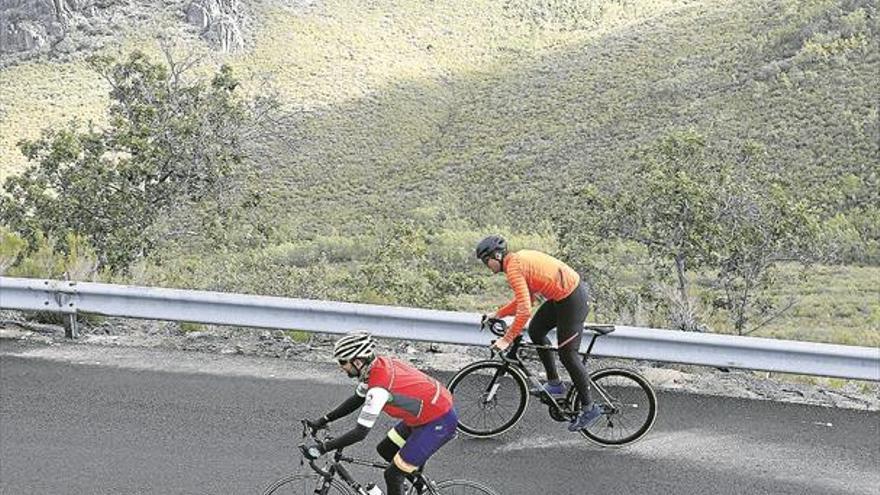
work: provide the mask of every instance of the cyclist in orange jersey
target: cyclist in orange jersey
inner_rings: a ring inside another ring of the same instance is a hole
[[[599,419],[602,410],[590,400],[588,375],[578,353],[581,343],[584,324],[589,311],[587,287],[577,272],[561,261],[542,252],[531,250],[508,252],[506,241],[500,236],[490,235],[477,244],[476,255],[493,273],[503,272],[515,294],[513,300],[498,309],[492,318],[516,317],[504,336],[494,342],[493,346],[499,351],[505,350],[522,331],[529,319],[533,303],[539,295],[545,300],[531,319],[528,329],[532,342],[541,345],[551,345],[547,337],[550,330],[557,328],[558,352],[561,360],[578,390],[582,411],[567,428],[571,431],[577,431],[589,427]],[[547,381],[543,386],[552,396],[562,396],[565,392],[557,371],[553,352],[548,349],[538,349],[538,353],[547,374]],[[540,393],[540,389],[531,392]]]

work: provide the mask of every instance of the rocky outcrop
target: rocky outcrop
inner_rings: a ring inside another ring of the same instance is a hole
[[[0,55],[20,52],[46,49],[59,40],[64,37],[71,16],[79,8],[83,7],[86,2],[82,0],[0,0]]]
[[[223,52],[230,52],[241,48],[243,44],[241,21],[242,17],[239,11],[238,0],[193,0],[188,6],[185,11],[187,22],[201,30],[201,35]]]
[[[243,46],[242,27],[244,12],[238,0],[0,0],[0,56],[8,61],[44,52],[54,55],[93,50],[114,42],[121,32],[166,30],[177,21],[181,35],[193,30],[186,25],[193,25],[200,36],[219,50],[226,52],[235,51]]]

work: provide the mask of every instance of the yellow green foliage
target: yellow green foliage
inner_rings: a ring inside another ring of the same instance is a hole
[[[21,252],[27,247],[27,242],[19,236],[0,225],[0,275],[3,275],[16,260]]]
[[[15,277],[58,279],[82,281],[95,281],[99,276],[97,269],[97,258],[94,251],[82,237],[71,234],[64,241],[62,246],[56,246],[54,240],[38,236],[32,252],[27,253],[19,263],[8,269],[7,275]]]
[[[179,327],[181,332],[186,333],[200,332],[205,330],[206,326],[203,324],[191,322],[180,322]]]
[[[45,61],[32,61],[0,70],[0,184],[9,176],[23,169],[26,163],[25,157],[18,150],[16,143],[22,139],[36,139],[42,130],[65,122],[75,117],[83,121],[92,120],[99,124],[104,122],[105,109],[109,101],[107,93],[108,87],[102,79],[83,62],[57,63]]]
[[[548,223],[579,208],[571,189],[599,185],[607,195],[632,167],[640,147],[676,130],[694,128],[714,147],[735,151],[748,141],[762,144],[766,162],[779,166],[807,198],[840,193],[839,203],[860,205],[876,186],[877,154],[876,74],[880,71],[876,2],[823,0],[651,0],[578,2],[573,0],[481,0],[419,1],[328,0],[255,11],[251,47],[225,58],[240,74],[269,75],[297,117],[290,132],[294,147],[277,145],[258,158],[259,180],[244,187],[265,199],[238,212],[244,220],[202,228],[188,237],[170,237],[152,259],[134,271],[137,280],[149,284],[355,301],[417,304],[476,311],[489,310],[510,296],[502,276],[491,277],[469,251],[480,237],[494,231],[510,236],[512,246],[557,251],[557,242]],[[791,310],[761,329],[757,335],[878,345],[878,268],[823,268],[818,279],[785,278],[776,290],[778,299],[798,298]],[[107,101],[102,83],[78,64],[58,65],[35,62],[0,70],[0,177],[21,165],[13,142],[37,135],[39,125],[54,125],[71,106],[82,119],[97,117]],[[593,312],[616,321],[661,325],[651,298],[664,289],[643,284],[644,254],[630,246],[613,246],[601,262],[610,268],[603,281],[634,289],[621,295],[624,313]],[[868,233],[880,223],[857,211],[832,220],[829,232],[847,250],[878,249]],[[381,235],[408,221],[415,226],[396,244]],[[377,263],[383,246],[401,248],[405,253]],[[192,225],[197,214],[168,218],[169,226]],[[218,245],[212,236],[221,231],[230,244]],[[723,331],[723,314],[710,326]],[[392,289],[380,285],[388,275]]]

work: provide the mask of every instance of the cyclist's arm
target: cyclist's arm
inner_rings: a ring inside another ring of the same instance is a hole
[[[516,312],[516,308],[517,304],[516,297],[497,310],[495,316],[498,318],[502,318],[514,315]]]
[[[515,307],[515,318],[513,323],[506,333],[502,338],[510,343],[520,334],[528,321],[531,314],[531,298],[527,283],[518,259],[512,258],[508,264],[505,271],[505,275],[509,284],[514,291],[514,300],[510,303],[499,310],[498,316],[502,317],[502,311],[508,311],[503,316],[508,316],[514,314]]]
[[[514,298],[496,311],[494,317],[499,318],[503,318],[516,315],[518,306],[516,296]],[[530,299],[530,305],[533,306],[537,298],[531,294]]]
[[[380,387],[373,387],[368,390],[363,402],[363,407],[357,421],[357,425],[353,429],[339,437],[326,442],[321,449],[324,452],[340,449],[361,441],[366,438],[370,431],[377,421],[379,415],[391,396],[389,391]]]
[[[336,420],[349,415],[355,411],[365,403],[365,397],[355,393],[334,409],[326,414],[325,417],[328,422]]]

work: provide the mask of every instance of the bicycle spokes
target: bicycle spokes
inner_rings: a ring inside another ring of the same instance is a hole
[[[455,402],[459,417],[459,429],[465,433],[476,436],[493,436],[513,426],[522,415],[527,401],[527,393],[524,379],[505,364],[494,361],[486,361],[470,365],[451,380],[449,386],[455,397]]]
[[[593,426],[580,432],[588,438],[604,445],[621,445],[632,442],[640,438],[650,430],[656,417],[656,396],[647,381],[639,375],[628,370],[618,369],[607,369],[596,372],[591,378],[593,382],[592,398],[602,410],[602,416]]]

